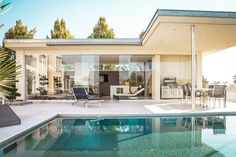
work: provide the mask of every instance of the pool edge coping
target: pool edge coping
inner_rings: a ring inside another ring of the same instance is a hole
[[[55,115],[37,124],[25,129],[25,130],[18,132],[17,133],[13,135],[8,138],[4,139],[0,142],[0,149],[8,146],[15,142],[15,141],[20,139],[21,138],[25,136],[26,136],[32,132],[36,129],[45,124],[48,123],[53,120],[59,117],[57,116],[59,115]],[[21,135],[22,137],[20,137]]]
[[[120,115],[112,114],[57,114],[58,118],[73,118],[77,117],[82,118],[101,118],[106,117],[104,118],[117,117],[136,117],[140,118],[147,117],[175,117],[192,116],[220,116],[224,115],[229,116],[236,116],[236,111],[231,111],[233,112],[196,112],[178,113],[162,113],[144,114],[118,114]]]

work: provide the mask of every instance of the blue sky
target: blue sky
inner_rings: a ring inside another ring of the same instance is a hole
[[[222,11],[236,11],[236,0],[4,0],[3,4],[9,1],[12,1],[12,7],[10,11],[0,17],[0,23],[4,23],[4,27],[0,31],[0,40],[3,39],[4,33],[10,28],[14,26],[17,19],[22,19],[24,24],[28,25],[29,28],[36,28],[37,32],[35,38],[44,38],[49,35],[54,23],[57,18],[63,18],[67,23],[68,29],[75,38],[87,38],[90,34],[99,17],[102,16],[106,17],[108,24],[114,29],[117,38],[137,38],[140,32],[146,28],[157,9],[172,9],[195,10]],[[229,49],[204,58],[203,63],[203,74],[213,82],[216,78],[223,81],[227,80],[232,81],[232,77],[236,72],[233,68],[222,68],[222,65],[226,66],[231,64],[231,67],[236,67],[236,62],[231,58],[236,58],[236,48]],[[217,68],[217,72],[213,70]]]
[[[11,1],[12,3],[12,7],[10,11],[0,17],[0,23],[6,25],[0,31],[0,39],[2,39],[4,34],[10,27],[14,26],[17,19],[22,19],[24,24],[28,25],[29,28],[36,28],[37,30],[36,38],[44,38],[49,35],[54,23],[57,18],[64,18],[67,23],[68,30],[77,38],[86,38],[91,32],[99,17],[102,16],[106,17],[109,26],[113,28],[118,38],[133,38],[138,37],[139,33],[146,28],[152,17],[157,9],[180,9],[201,10],[236,11],[236,2],[233,0],[5,0],[4,3]]]

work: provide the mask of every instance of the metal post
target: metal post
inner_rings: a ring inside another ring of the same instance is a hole
[[[192,92],[191,90],[192,94],[191,92],[192,98],[192,110],[195,111],[195,107],[196,103],[195,98],[195,92],[196,76],[196,70],[195,66],[196,67],[195,50],[195,25],[191,25],[191,59],[192,57],[191,62],[191,76]]]

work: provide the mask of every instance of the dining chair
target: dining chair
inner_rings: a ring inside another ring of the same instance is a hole
[[[221,100],[223,100],[224,108],[226,104],[226,87],[228,86],[224,85],[214,85],[212,92],[213,93],[209,92],[209,103],[210,103],[212,98],[213,102],[213,105],[216,106],[216,100],[220,101],[219,102],[219,106],[221,104]]]

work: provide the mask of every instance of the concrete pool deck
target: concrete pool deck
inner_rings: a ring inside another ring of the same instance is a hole
[[[20,118],[22,123],[19,125],[12,126],[0,128],[0,147],[7,140],[15,137],[21,133],[46,121],[58,115],[65,116],[95,117],[106,116],[165,116],[195,114],[236,114],[236,103],[232,102],[227,102],[226,107],[218,105],[214,107],[212,106],[206,108],[197,104],[196,107],[196,111],[193,112],[191,109],[191,104],[180,101],[173,100],[157,101],[148,100],[136,101],[135,100],[129,101],[121,101],[118,103],[108,100],[101,103],[103,105],[99,108],[96,103],[91,102],[86,109],[84,105],[80,104],[71,105],[72,102],[61,101],[59,102],[34,102],[34,103],[21,106],[10,106],[16,113]]]

